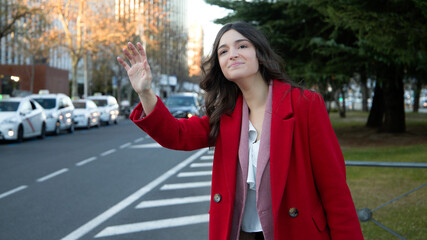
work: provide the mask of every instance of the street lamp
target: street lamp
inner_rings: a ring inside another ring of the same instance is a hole
[[[12,81],[19,82],[20,79],[19,76],[11,76],[10,78]]]

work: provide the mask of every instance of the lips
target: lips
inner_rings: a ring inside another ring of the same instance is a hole
[[[239,66],[243,64],[242,62],[236,62],[232,63],[230,66],[229,64],[229,68],[235,67]]]

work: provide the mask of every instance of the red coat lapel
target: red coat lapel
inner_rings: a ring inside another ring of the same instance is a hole
[[[222,148],[222,161],[223,171],[225,172],[227,188],[231,197],[235,195],[236,170],[237,168],[239,142],[241,126],[242,111],[242,107],[243,99],[241,94],[236,103],[234,110],[231,115],[223,114],[220,121],[220,129]]]
[[[270,156],[270,170],[272,199],[272,207],[274,219],[277,219],[277,215],[285,188],[287,179],[292,147],[294,126],[295,120],[293,117],[292,98],[292,91],[290,85],[279,81],[274,81],[273,90],[272,116],[271,125]]]

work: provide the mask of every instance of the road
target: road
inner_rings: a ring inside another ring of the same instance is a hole
[[[190,152],[169,150],[161,147],[129,120],[121,120],[119,124],[84,130],[78,130],[71,134],[64,133],[59,136],[49,136],[43,140],[35,139],[27,140],[22,143],[0,143],[0,239],[4,240],[97,239],[208,239],[208,219],[210,186],[213,152],[205,149]]]

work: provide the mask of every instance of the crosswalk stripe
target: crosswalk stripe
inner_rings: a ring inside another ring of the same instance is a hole
[[[163,199],[158,200],[144,201],[139,204],[135,207],[137,209],[154,207],[165,206],[177,205],[182,204],[195,203],[199,202],[210,201],[210,195],[202,195],[200,196],[195,196],[179,198]]]
[[[212,167],[213,165],[213,163],[212,162],[208,162],[206,163],[193,163],[189,166],[192,168],[199,167]]]
[[[211,186],[211,181],[207,181],[203,182],[194,182],[184,183],[170,184],[166,184],[161,187],[160,190],[170,190],[181,189],[194,188]]]
[[[160,144],[156,143],[150,143],[148,144],[144,144],[134,145],[129,148],[162,148],[162,146]]]
[[[207,156],[203,156],[199,159],[202,160],[213,160],[213,155],[209,155]]]
[[[106,228],[97,234],[95,238],[115,236],[117,235],[126,234],[144,231],[174,227],[190,225],[195,224],[205,223],[209,221],[209,214],[201,214],[197,215],[181,217],[165,219],[136,223],[120,225],[112,226]]]
[[[75,240],[79,239],[86,234],[94,229],[107,220],[133,203],[159,185],[170,177],[174,175],[193,161],[199,157],[207,151],[207,149],[201,149],[194,154],[177,165],[154,180],[112,207],[80,227],[69,234],[60,240]]]
[[[177,175],[177,177],[188,177],[201,176],[205,176],[212,175],[212,171],[196,171],[194,172],[182,172]]]

